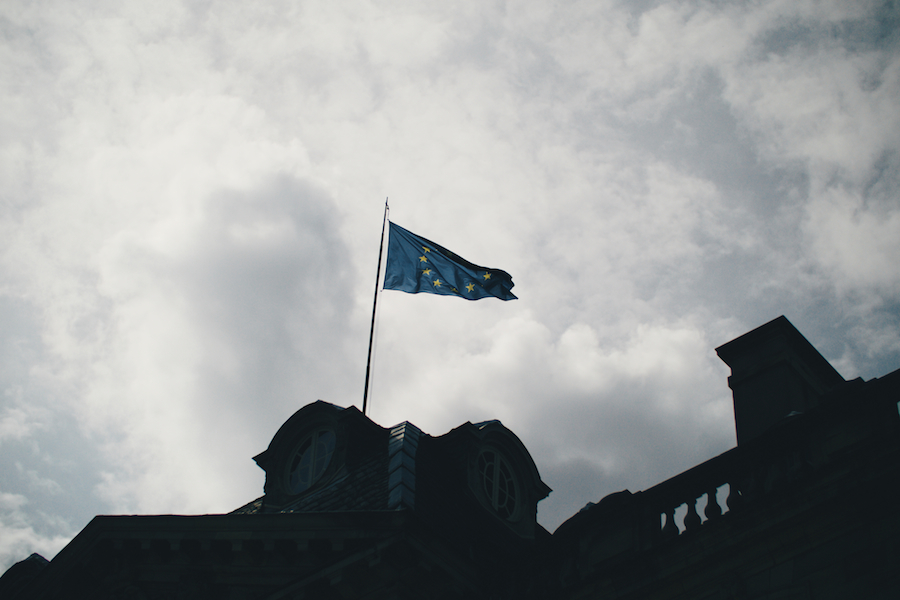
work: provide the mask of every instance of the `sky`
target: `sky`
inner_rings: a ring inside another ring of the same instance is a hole
[[[736,445],[727,368],[713,349],[782,314],[848,379],[880,377],[900,367],[900,10],[895,2],[828,0],[359,1],[6,1],[0,4],[0,523],[0,570],[36,551],[50,559],[97,514],[226,513],[262,495],[264,473],[253,461],[291,413],[316,400],[361,407],[384,200],[389,197],[392,221],[477,263],[511,273],[518,301],[478,300],[387,291],[380,295],[368,416],[385,428],[407,420],[434,436],[467,422],[499,419],[522,439],[552,493],[539,504],[538,519],[550,532],[583,506],[617,490],[643,490]]]

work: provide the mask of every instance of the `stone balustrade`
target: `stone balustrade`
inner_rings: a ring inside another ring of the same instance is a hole
[[[764,436],[755,443],[735,448],[636,495],[636,499],[641,505],[640,541],[643,548],[698,530],[707,523],[713,523],[732,510],[749,503],[764,501],[767,495],[777,493],[811,474],[815,463],[821,463],[825,458],[816,436],[790,435],[791,423],[785,423],[785,431],[779,431],[777,436]]]

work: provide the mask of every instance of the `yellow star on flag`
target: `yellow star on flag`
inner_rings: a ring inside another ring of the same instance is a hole
[[[424,271],[423,269],[423,274],[427,276],[430,276],[431,272],[431,269],[425,269]]]
[[[491,274],[489,273],[485,273],[483,277],[484,277],[485,280],[489,280],[491,278]]]
[[[472,283],[470,283],[465,286],[469,293],[473,292],[475,285]]]
[[[438,279],[433,282],[433,283],[436,287],[440,287],[441,285],[441,281]]]
[[[427,262],[427,259],[424,255],[419,257],[420,262]]]

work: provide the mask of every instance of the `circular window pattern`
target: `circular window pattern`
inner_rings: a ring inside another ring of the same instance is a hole
[[[492,508],[503,518],[511,521],[516,514],[517,502],[517,485],[509,464],[498,452],[491,450],[483,450],[478,458],[478,470],[482,480],[483,490]]]
[[[320,429],[307,436],[296,449],[290,461],[287,479],[287,491],[291,494],[299,494],[309,489],[323,474],[326,470],[334,452],[336,437],[333,431],[329,429]]]

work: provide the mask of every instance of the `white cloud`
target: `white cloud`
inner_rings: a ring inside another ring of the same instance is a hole
[[[824,192],[808,206],[808,218],[804,228],[810,240],[813,257],[827,269],[835,273],[835,281],[844,293],[861,288],[874,288],[894,297],[900,290],[900,271],[897,267],[897,258],[900,254],[900,207],[884,212],[867,207],[858,195],[832,188]]]
[[[359,405],[382,203],[390,195],[395,221],[477,262],[511,271],[520,301],[468,303],[390,292],[382,296],[371,415],[385,426],[406,419],[437,435],[467,420],[500,418],[523,438],[556,491],[541,515],[551,525],[601,493],[652,484],[733,443],[726,371],[711,348],[784,312],[845,370],[881,374],[897,366],[897,216],[900,61],[890,31],[878,39],[876,3],[774,1],[737,5],[684,1],[642,7],[612,2],[447,4],[217,3],[207,7],[174,1],[157,4],[6,3],[0,11],[0,179],[0,293],[22,305],[33,322],[0,319],[6,369],[0,372],[0,438],[21,466],[6,527],[43,548],[64,531],[37,535],[38,502],[24,503],[27,485],[73,487],[39,464],[58,464],[65,442],[47,443],[66,424],[76,428],[86,488],[73,502],[86,512],[204,512],[229,510],[261,493],[261,473],[251,461],[292,411],[317,398]]]
[[[4,570],[14,563],[24,559],[34,551],[50,559],[71,539],[65,536],[45,536],[37,532],[32,521],[33,516],[27,513],[27,500],[24,496],[0,491],[0,569]]]
[[[21,439],[28,436],[33,426],[29,421],[29,417],[26,411],[20,408],[13,407],[13,408],[6,407],[2,415],[0,415],[0,442],[9,439]]]
[[[25,476],[31,490],[38,493],[54,495],[58,495],[63,493],[62,487],[55,481],[49,478],[43,477],[35,470],[31,469],[27,469],[18,461],[15,466],[18,471]]]

